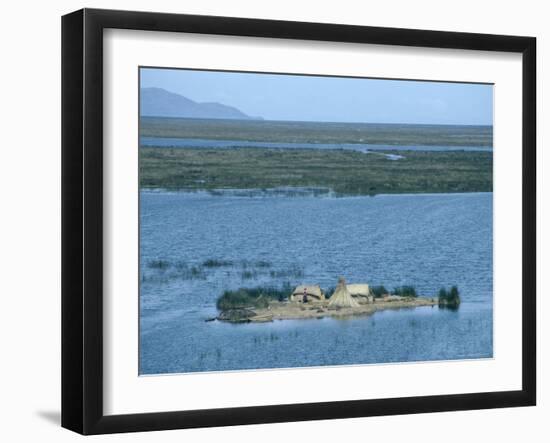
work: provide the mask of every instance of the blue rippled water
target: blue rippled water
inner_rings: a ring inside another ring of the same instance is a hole
[[[150,374],[417,361],[448,359],[491,358],[493,352],[492,193],[397,195],[384,195],[359,197],[247,195],[171,192],[141,192],[140,374]],[[326,288],[334,285],[341,274],[349,281],[384,285],[389,288],[404,284],[413,284],[421,295],[434,295],[441,286],[459,285],[463,303],[457,312],[433,307],[378,312],[371,316],[342,320],[335,319],[280,321],[258,324],[232,324],[204,321],[216,314],[215,301],[224,290],[261,284],[317,283]],[[201,264],[209,259],[225,261],[225,266],[206,267]]]

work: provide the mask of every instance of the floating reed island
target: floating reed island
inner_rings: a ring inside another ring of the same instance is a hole
[[[282,288],[244,288],[234,291],[225,291],[217,301],[217,307],[220,312],[218,316],[207,321],[218,320],[236,323],[255,322],[269,322],[274,320],[320,318],[328,316],[340,318],[361,315],[368,315],[380,310],[390,309],[413,308],[423,306],[438,306],[444,308],[457,309],[461,303],[458,289],[455,285],[449,290],[442,288],[436,297],[420,297],[413,286],[402,286],[389,291],[383,286],[372,287],[365,283],[357,284],[347,284],[344,278],[340,276],[337,286],[324,292],[318,284],[304,285],[293,287],[286,283]]]

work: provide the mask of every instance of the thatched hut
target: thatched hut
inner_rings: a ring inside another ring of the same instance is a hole
[[[328,308],[337,308],[358,307],[359,303],[354,299],[349,291],[348,291],[344,277],[340,277],[336,288],[328,303]]]
[[[326,299],[319,285],[310,284],[312,285],[304,284],[305,285],[300,285],[295,288],[289,298],[290,301],[304,302],[313,301],[321,301]]]
[[[354,298],[355,298],[361,303],[373,303],[374,295],[370,289],[369,284],[348,284],[347,287],[348,290]]]

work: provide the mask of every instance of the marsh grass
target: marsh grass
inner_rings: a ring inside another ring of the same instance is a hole
[[[167,269],[170,267],[170,262],[166,260],[158,259],[154,259],[156,260],[151,260],[147,263],[149,268],[162,270]]]
[[[267,286],[260,286],[249,288],[240,288],[236,290],[226,290],[218,299],[216,305],[219,310],[223,310],[247,308],[266,308],[271,300],[276,301],[283,301],[287,299],[293,289],[289,282],[285,282],[281,287]]]
[[[270,271],[270,277],[275,278],[300,278],[304,276],[304,269],[296,265],[294,267],[286,269],[278,270],[274,270]]]
[[[417,297],[418,295],[416,290],[413,286],[409,285],[404,285],[394,288],[393,294],[398,296],[405,297]]]
[[[377,285],[375,286],[371,286],[370,288],[375,298],[381,298],[385,295],[390,293],[389,292],[383,285]]]
[[[268,268],[272,266],[272,263],[268,261],[262,260],[241,260],[240,263],[241,268],[245,269],[250,268]]]
[[[381,155],[369,155],[352,150],[240,148],[188,148],[140,147],[140,187],[145,188],[155,188],[214,191],[218,189],[249,190],[282,188],[328,188],[340,195],[374,195],[384,193],[415,193],[492,192],[492,152],[474,152],[452,151],[443,152],[407,151],[401,153],[407,158],[396,161],[392,161]]]
[[[181,271],[186,269],[190,266],[186,262],[179,260],[174,263],[174,267],[176,270]]]
[[[253,270],[243,270],[241,273],[241,279],[243,280],[256,279],[258,276],[258,272],[257,272]]]
[[[147,267],[158,272],[154,273],[143,273],[141,277],[141,282],[149,282],[166,283],[172,280],[177,279],[191,280],[196,279],[206,279],[207,275],[202,265],[197,265],[189,266],[185,261],[177,261],[173,263],[165,259],[156,259],[148,262]]]
[[[438,295],[438,303],[439,307],[442,307],[452,309],[458,309],[461,302],[458,287],[455,285],[448,290],[444,287],[439,290]]]
[[[224,267],[233,266],[233,261],[228,260],[208,259],[202,263],[203,268],[204,267],[211,268]]]
[[[396,145],[428,145],[451,146],[458,145],[481,146],[491,146],[493,138],[493,126],[418,125],[355,123],[297,122],[246,120],[196,119],[150,117],[140,117],[140,136],[233,140],[279,142],[308,143],[362,143]]]
[[[155,259],[147,261],[147,266],[152,272],[142,273],[141,282],[149,282],[166,283],[174,279],[192,280],[197,279],[205,279],[211,274],[222,268],[233,268],[225,272],[233,273],[242,280],[253,280],[263,276],[268,276],[274,279],[300,278],[304,276],[304,271],[299,265],[292,265],[286,269],[272,269],[273,263],[269,261],[260,259],[256,260],[244,260],[236,261],[227,259],[209,258],[204,260],[199,264],[190,264],[185,261],[180,260],[173,262],[167,259]]]

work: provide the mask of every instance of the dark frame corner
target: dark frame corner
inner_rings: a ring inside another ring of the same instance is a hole
[[[295,421],[523,406],[536,405],[536,71],[536,38],[523,37],[401,29],[204,16],[83,9],[64,16],[62,20],[62,426],[82,434],[94,434]],[[102,277],[102,73],[103,69],[102,36],[105,28],[182,32],[276,38],[512,52],[523,54],[523,223],[522,368],[523,372],[522,389],[514,391],[285,405],[105,416],[103,412]]]

